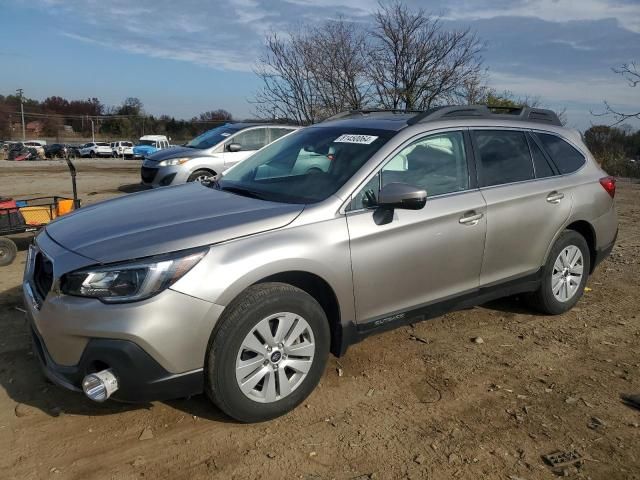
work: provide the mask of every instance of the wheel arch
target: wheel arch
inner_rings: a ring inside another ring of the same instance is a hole
[[[581,219],[577,220],[574,219],[561,228],[556,234],[549,245],[542,265],[545,265],[552,249],[557,240],[563,231],[570,230],[580,234],[586,241],[589,249],[590,259],[590,263],[589,274],[592,274],[596,266],[594,260],[596,257],[597,252],[596,245],[596,235],[594,227],[586,220]]]
[[[580,234],[586,241],[589,249],[590,259],[590,265],[589,274],[593,273],[595,266],[595,261],[597,252],[596,247],[596,235],[595,230],[591,224],[585,220],[578,220],[567,225],[566,230],[571,230]]]
[[[331,333],[331,343],[330,350],[333,355],[340,356],[341,348],[343,337],[343,329],[341,321],[340,305],[337,296],[335,292],[328,282],[318,275],[310,272],[293,270],[282,272],[270,275],[257,281],[253,285],[269,282],[277,282],[291,285],[304,291],[315,299],[323,309],[328,320]]]

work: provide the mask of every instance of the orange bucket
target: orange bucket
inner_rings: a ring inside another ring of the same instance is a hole
[[[57,203],[57,215],[60,216],[69,213],[74,210],[73,200],[71,199],[60,199]]]

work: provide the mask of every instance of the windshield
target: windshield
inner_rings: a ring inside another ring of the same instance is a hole
[[[232,134],[233,134],[240,130],[229,125],[224,125],[203,133],[186,144],[187,147],[198,149],[206,149],[214,146],[223,141]]]
[[[150,146],[156,146],[156,141],[150,140],[140,140],[137,146],[141,146],[145,145]]]
[[[324,200],[333,194],[379,150],[395,132],[369,129],[340,127],[310,127],[293,133],[271,144],[225,173],[215,185],[219,189],[271,201],[291,203],[314,203]]]
[[[104,143],[100,142],[95,144],[98,146],[104,146],[108,147],[109,145],[108,143]]]

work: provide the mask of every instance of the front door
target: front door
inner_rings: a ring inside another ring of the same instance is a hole
[[[225,170],[245,159],[267,144],[268,140],[268,132],[266,127],[261,127],[244,130],[229,138],[225,143],[223,157]],[[228,150],[230,144],[235,144],[240,145],[240,150],[233,152]]]
[[[350,239],[356,315],[360,328],[366,329],[407,320],[416,313],[412,311],[461,294],[475,291],[478,287],[486,231],[485,202],[469,172],[467,161],[468,142],[463,131],[450,131],[422,137],[410,143],[388,161],[365,186],[354,195],[347,216]],[[421,187],[427,190],[427,201],[424,208],[418,211],[395,209],[391,223],[379,225],[374,221],[375,200],[380,187],[393,182],[399,182]]]

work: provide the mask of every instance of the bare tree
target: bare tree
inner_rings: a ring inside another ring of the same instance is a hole
[[[483,46],[474,33],[468,29],[453,31],[445,30],[440,21],[429,15],[422,9],[412,11],[398,0],[388,3],[381,3],[374,17],[375,26],[371,34],[373,38],[369,58],[369,75],[376,92],[378,102],[386,108],[401,109],[424,109],[429,108],[450,98],[471,78],[476,78],[482,72],[482,60],[480,56]]]
[[[254,101],[258,115],[264,117],[293,119],[300,124],[314,123],[319,115],[317,94],[312,70],[305,53],[306,43],[302,33],[289,33],[288,38],[283,39],[276,33],[270,33],[266,39],[266,53],[259,59],[255,72],[262,82],[262,89],[258,92]]]
[[[290,31],[283,37],[275,33],[269,34],[266,39],[266,52],[259,60],[255,71],[263,84],[254,101],[259,116],[290,118],[302,124],[312,123],[343,110],[360,108],[367,102],[367,88],[365,83],[366,47],[366,34],[340,18],[303,31]]]
[[[342,18],[337,21],[327,22],[321,26],[313,29],[305,39],[308,62],[313,70],[317,89],[324,116],[329,116],[348,109],[361,109],[367,104],[370,98],[370,87],[367,82],[366,71],[367,45],[365,32],[355,25],[345,22]]]
[[[638,65],[634,62],[611,68],[613,72],[622,76],[627,81],[629,86],[633,88],[640,85],[640,71]],[[622,112],[612,106],[606,99],[604,102],[605,111],[600,113],[591,113],[595,116],[613,116],[615,120],[612,126],[620,124],[627,120],[634,119],[640,119],[640,111],[629,113]]]

